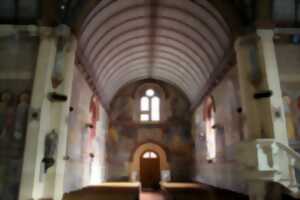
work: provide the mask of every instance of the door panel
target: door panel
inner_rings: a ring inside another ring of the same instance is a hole
[[[140,165],[141,169],[140,168],[141,183],[143,188],[152,188],[158,185],[160,181],[160,163],[158,158],[145,159],[143,158],[142,157]]]

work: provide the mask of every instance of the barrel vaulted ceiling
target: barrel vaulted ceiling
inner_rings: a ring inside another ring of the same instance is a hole
[[[104,104],[108,105],[118,90],[124,85],[134,81],[145,79],[154,79],[164,81],[180,88],[187,96],[192,103],[196,102],[201,94],[202,89],[206,87],[207,82],[218,68],[222,67],[225,59],[232,47],[231,32],[225,21],[216,9],[206,1],[202,0],[191,1],[187,0],[130,0],[122,1],[104,0],[97,5],[85,20],[80,36],[78,55],[80,61],[95,84]]]
[[[299,5],[296,1],[268,0],[260,2],[252,0],[110,0],[2,0],[0,4],[0,24],[37,24],[45,26],[56,26],[61,23],[69,25],[79,40],[78,60],[87,76],[88,81],[92,85],[107,107],[117,90],[127,83],[137,80],[149,78],[162,80],[175,85],[186,93],[192,104],[196,104],[211,87],[212,83],[218,79],[226,62],[226,57],[230,52],[232,41],[230,36],[235,35],[236,27],[241,25],[248,30],[256,20],[256,12],[267,9],[264,2],[269,2],[272,9],[273,23],[293,27],[298,20],[299,12]],[[233,35],[220,13],[224,16],[232,29]]]

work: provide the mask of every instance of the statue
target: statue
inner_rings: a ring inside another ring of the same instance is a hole
[[[26,92],[25,92],[20,95],[19,103],[17,106],[16,113],[15,128],[14,135],[14,139],[19,140],[23,139],[26,132],[27,118],[28,111],[29,105],[29,100],[30,98],[28,93]]]
[[[45,172],[46,174],[47,170],[55,164],[55,157],[54,159],[57,149],[58,139],[58,135],[54,130],[52,131],[46,135],[45,142],[45,144],[44,157],[42,161],[45,165]]]

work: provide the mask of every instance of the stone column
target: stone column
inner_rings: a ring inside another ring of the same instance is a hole
[[[267,109],[269,112],[267,114],[270,121],[265,121],[266,127],[268,123],[272,130],[270,137],[271,137],[284,144],[288,146],[288,136],[284,111],[284,106],[282,97],[282,93],[280,84],[280,80],[277,61],[276,56],[274,41],[273,40],[274,34],[273,30],[258,30],[256,34],[260,37],[259,48],[262,70],[262,74],[264,77],[264,86],[266,90],[272,91],[272,95],[266,103]]]
[[[64,158],[66,151],[68,127],[68,119],[72,84],[75,61],[76,39],[70,34],[64,36],[58,35],[54,29],[41,28],[41,32],[40,47],[37,62],[31,105],[30,120],[28,125],[23,168],[21,186],[19,200],[36,199],[51,199],[58,200],[62,199],[65,166],[65,162]],[[52,132],[57,133],[57,144],[55,148],[55,153],[53,156],[54,164],[45,172],[45,164],[43,161],[45,158],[45,137]],[[57,87],[53,87],[53,75],[54,67],[57,63],[58,51],[58,40],[64,37],[63,49],[59,57],[62,64],[61,75],[62,82]],[[62,101],[58,101],[49,97],[54,93],[67,97]]]
[[[38,55],[31,101],[29,121],[28,123],[26,140],[24,154],[24,158],[21,183],[19,198],[21,200],[37,199],[42,197],[43,189],[43,183],[40,177],[42,169],[41,168],[41,162],[43,155],[43,147],[45,135],[50,128],[49,125],[49,103],[47,100],[47,94],[50,89],[51,67],[54,63],[56,51],[56,38],[52,35],[53,30],[50,28],[40,28],[39,35],[40,33],[40,42]]]
[[[273,30],[258,30],[256,34],[249,35],[238,39],[235,46],[236,50],[239,79],[243,112],[245,119],[245,128],[246,140],[253,140],[261,138],[273,138],[287,145],[288,141],[287,131],[285,123],[285,119],[280,82],[274,44],[273,41]]]
[[[68,121],[70,105],[73,77],[74,77],[75,59],[75,55],[77,46],[76,37],[70,36],[68,41],[65,47],[65,58],[64,62],[65,66],[64,73],[64,81],[62,85],[58,88],[60,93],[65,94],[68,98],[68,100],[62,104],[58,106],[59,116],[59,120],[57,124],[57,128],[59,135],[59,141],[58,145],[56,158],[55,175],[53,199],[56,200],[61,200],[63,196],[64,188],[65,161],[64,157],[66,156],[67,147],[68,129]]]
[[[237,57],[237,62],[243,113],[244,116],[245,136],[246,141],[252,141],[263,138],[271,138],[284,144],[288,145],[288,136],[285,121],[281,89],[275,50],[273,39],[273,30],[257,30],[257,32],[240,38],[236,42],[235,46]],[[251,177],[251,181],[249,183],[249,191],[250,199],[257,200],[264,199],[266,194],[266,184],[258,179],[262,177]],[[247,152],[254,157],[251,158],[256,158],[252,154],[256,154],[258,152]]]

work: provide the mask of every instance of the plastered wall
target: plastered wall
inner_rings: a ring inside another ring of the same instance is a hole
[[[76,68],[73,84],[71,102],[71,112],[68,120],[69,128],[67,150],[67,155],[65,178],[64,189],[65,187],[65,192],[73,191],[89,185],[95,185],[99,184],[105,180],[105,141],[107,125],[107,115],[99,100],[93,101],[93,93],[80,73]]]
[[[187,181],[191,180],[193,169],[193,152],[194,144],[192,136],[190,123],[191,117],[189,113],[189,103],[185,96],[180,91],[173,87],[162,82],[154,82],[141,81],[124,87],[115,97],[110,107],[109,114],[110,122],[106,146],[107,150],[107,155],[106,159],[107,165],[107,176],[108,180],[120,181],[121,180],[125,181],[130,180],[131,172],[130,168],[132,161],[134,150],[144,143],[151,142],[159,145],[167,152],[170,169],[170,175],[169,179],[173,181]],[[146,88],[151,88],[160,93],[161,105],[161,121],[154,123],[142,123],[139,119],[140,98]]]
[[[25,139],[26,137],[26,133],[27,119],[34,75],[39,41],[37,36],[25,35],[17,32],[14,34],[7,35],[4,37],[0,37],[0,56],[1,60],[0,65],[0,161],[0,199],[12,200],[17,199],[19,191],[21,177]]]
[[[205,122],[203,118],[203,114],[204,104],[200,105],[196,110],[194,115],[193,132],[195,140],[195,157],[196,167],[195,180],[199,182],[204,183],[221,188],[243,193],[246,192],[246,182],[239,176],[237,176],[238,172],[237,164],[235,160],[235,145],[243,140],[243,119],[242,115],[239,111],[240,106],[239,95],[239,90],[236,69],[232,69],[212,92],[211,95],[213,97],[215,106],[216,144],[216,153],[217,151],[216,159],[212,162],[207,162],[207,154],[206,135]]]

